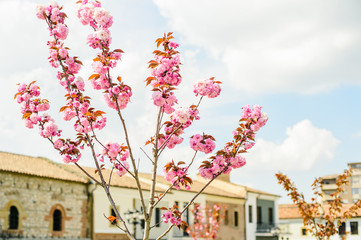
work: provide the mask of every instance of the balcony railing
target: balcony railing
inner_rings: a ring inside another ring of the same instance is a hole
[[[272,230],[273,229],[276,227],[275,224],[271,223],[257,223],[257,233],[270,233]]]

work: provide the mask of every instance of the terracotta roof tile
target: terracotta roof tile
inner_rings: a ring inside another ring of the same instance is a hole
[[[300,214],[297,206],[293,204],[281,204],[283,205],[279,205],[279,219],[290,219],[301,218],[301,216]]]
[[[279,219],[295,219],[302,218],[297,206],[293,204],[282,204],[280,205],[279,206]],[[341,209],[341,213],[337,216],[340,216],[352,206],[354,204],[343,204],[342,208]],[[329,207],[327,204],[324,208],[325,214],[328,214]],[[357,216],[361,216],[361,209],[359,209],[357,213]]]
[[[17,173],[36,176],[43,177],[72,181],[86,183],[88,180],[84,178],[70,172],[61,167],[61,165],[51,161],[45,158],[39,157],[34,157],[16,154],[4,152],[0,152],[0,171],[14,172]]]

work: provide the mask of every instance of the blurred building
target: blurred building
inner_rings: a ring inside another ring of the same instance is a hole
[[[300,214],[297,206],[293,204],[284,204],[279,206],[279,223],[280,233],[279,240],[303,240],[314,239],[311,233],[304,227],[303,223],[303,219]],[[346,220],[338,229],[338,233],[331,237],[330,240],[346,239],[349,240],[357,240],[361,239],[361,210],[359,210],[356,216]],[[348,209],[354,204],[344,204],[341,210],[340,216]],[[323,221],[321,217],[315,219],[317,223]],[[327,204],[325,207],[325,211],[327,211]]]
[[[360,199],[361,199],[361,162],[356,162],[358,163],[348,163],[348,167],[352,170],[352,175],[350,179],[349,180],[349,184],[345,185],[344,190],[341,197],[342,197],[344,203],[353,203]],[[336,182],[336,180],[339,175],[340,174],[336,174],[332,175],[324,176],[322,178],[323,187],[322,185],[323,198],[323,202],[327,202],[331,200],[332,198],[330,195],[331,193],[336,192],[337,187]]]

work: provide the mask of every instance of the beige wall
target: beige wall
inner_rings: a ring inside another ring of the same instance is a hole
[[[220,228],[217,235],[217,240],[245,240],[245,232],[246,228],[245,223],[245,201],[241,199],[224,198],[222,197],[209,195],[207,198],[207,204],[212,207],[214,204],[219,203],[227,209],[228,213],[228,223],[226,226],[226,219],[223,219],[220,224]],[[235,221],[234,217],[236,210],[238,213],[238,227],[235,226]]]
[[[88,229],[87,208],[87,191],[86,184],[52,179],[7,172],[0,172],[0,231],[8,231],[8,222],[9,210],[11,206],[16,206],[19,212],[19,229],[16,231],[12,230],[13,233],[20,233],[24,236],[33,237],[31,236],[44,237],[59,236],[73,238],[82,238],[86,237]],[[59,209],[63,214],[63,231],[52,232],[52,213],[55,209]]]

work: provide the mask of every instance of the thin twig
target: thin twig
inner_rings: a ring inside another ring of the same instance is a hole
[[[108,189],[110,189],[110,186],[112,174],[115,167],[114,163],[113,165],[110,173],[108,185]]]
[[[98,181],[98,180],[93,177],[86,171],[77,163],[75,162],[74,164],[84,173],[95,182],[101,186],[103,185]]]
[[[125,232],[127,232],[119,226],[117,225],[119,224],[113,224],[113,222],[111,222],[111,224],[117,227],[121,230]],[[103,213],[104,217],[109,221],[111,221],[106,217],[105,213]]]
[[[153,164],[154,162],[153,161],[149,156],[144,150],[141,146],[140,148],[147,157]]]
[[[164,150],[165,149],[165,145],[169,142],[170,139],[183,125],[184,124],[180,124],[168,137],[159,148],[160,150],[158,154],[158,158]]]
[[[150,227],[150,229],[151,229],[161,224],[163,221],[161,221],[157,223]]]

